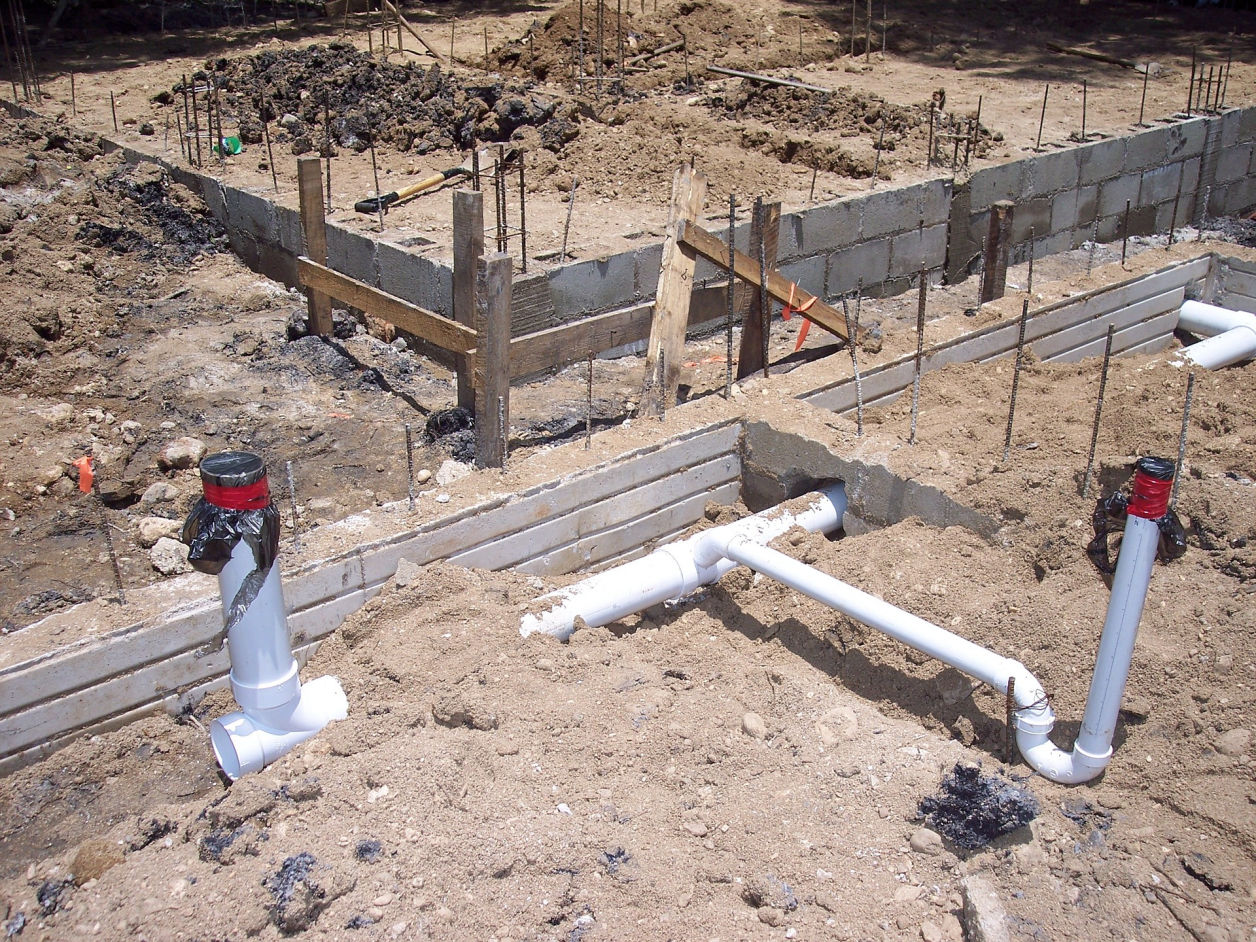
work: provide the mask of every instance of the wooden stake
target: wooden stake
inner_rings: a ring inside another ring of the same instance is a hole
[[[475,327],[475,296],[478,260],[484,253],[485,244],[483,192],[459,189],[453,193],[453,315],[457,322],[469,327]],[[457,400],[460,407],[472,411],[476,408],[475,389],[471,369],[473,365],[466,356],[455,355],[454,359],[457,382]]]
[[[763,306],[759,292],[750,292],[742,308],[742,330],[736,379],[741,380],[765,368],[763,324]],[[780,203],[773,203],[765,207],[761,199],[756,199],[751,219],[750,243],[748,249],[753,274],[759,274],[759,248],[763,245],[765,261],[770,268],[775,266],[779,242]],[[731,257],[736,258],[735,251]]]
[[[100,493],[99,482],[98,478],[93,474],[91,488],[97,504],[100,530],[105,543],[114,578],[119,604],[126,604],[124,585],[119,563],[113,541],[110,527],[104,503]]]
[[[663,248],[660,279],[654,305],[639,412],[643,415],[661,416],[677,387],[683,354],[696,259],[696,252],[681,245],[677,230],[681,221],[695,221],[698,217],[706,197],[707,183],[705,175],[683,164],[674,174],[671,203]],[[660,377],[660,383],[651,383],[656,371]]]
[[[305,256],[319,265],[326,265],[327,251],[324,206],[320,160],[316,157],[298,157],[298,177],[301,221]],[[326,338],[332,334],[331,299],[324,293],[312,288],[307,290],[307,298],[309,318],[309,333]]]
[[[1020,322],[1008,416],[1002,460],[1002,464],[1006,465],[1008,461],[1013,431],[1014,414],[1016,406],[1020,374],[1023,366],[1024,343],[1029,311],[1029,302],[1027,298],[1023,303]]]
[[[1179,442],[1179,446],[1170,501],[1170,508],[1175,507],[1185,457],[1189,427],[1190,413],[1192,404],[1195,379],[1195,373],[1191,372],[1188,376],[1187,386]]]
[[[504,468],[507,456],[507,434],[509,422],[509,387],[510,369],[509,358],[512,261],[506,252],[481,257],[478,263],[475,295],[477,343],[475,354],[476,394],[475,421],[477,462],[481,467]]]
[[[1014,212],[1014,205],[1011,201],[1002,200],[992,203],[987,237],[983,245],[983,267],[984,275],[981,301],[984,303],[1002,297],[1006,289],[1006,276],[1010,251]]]
[[[925,320],[927,301],[927,270],[922,267],[919,277],[918,305],[917,314],[917,336],[916,353],[914,363],[909,441],[909,445],[914,445],[916,441],[917,421],[918,412],[924,337]]]
[[[760,240],[758,247],[758,256],[760,280],[758,297],[761,326],[761,352],[762,374],[765,379],[769,376],[770,356],[770,333],[771,303],[767,291],[767,265],[764,241]]]

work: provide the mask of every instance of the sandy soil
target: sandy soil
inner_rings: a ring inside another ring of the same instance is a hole
[[[577,633],[570,644],[517,636],[519,616],[539,595],[561,581],[433,566],[391,585],[324,645],[305,672],[340,676],[350,699],[350,718],[259,774],[226,788],[216,775],[203,722],[231,707],[224,693],[205,699],[191,715],[158,716],[72,746],[0,781],[0,914],[10,937],[207,938],[496,938],[496,939],[962,939],[964,902],[987,880],[1007,911],[1013,939],[1249,939],[1256,923],[1252,710],[1256,652],[1256,472],[1250,366],[1199,376],[1179,506],[1191,546],[1183,559],[1156,568],[1110,771],[1094,787],[1061,788],[1002,763],[1003,700],[985,688],[743,570],[693,599],[608,628]],[[68,462],[94,453],[110,502],[106,513],[129,585],[157,577],[141,539],[140,518],[179,520],[197,490],[192,471],[158,468],[158,455],[177,437],[262,450],[276,472],[293,460],[304,527],[405,493],[403,426],[453,402],[447,372],[364,331],[330,345],[286,337],[301,302],[221,253],[205,208],[151,170],[123,171],[92,136],[57,123],[0,119],[0,611],[6,632],[78,599],[110,592],[110,568],[98,535],[99,506],[78,492]],[[907,400],[869,412],[861,439],[850,420],[765,395],[759,380],[738,400],[748,413],[939,488],[1002,524],[995,540],[912,520],[836,542],[789,534],[778,547],[891,601],[1024,662],[1042,678],[1061,717],[1056,738],[1076,734],[1107,591],[1084,553],[1092,507],[1078,496],[1098,382],[1097,362],[1030,367],[1022,378],[1011,460],[999,462],[1011,365],[951,368],[925,377],[917,444],[908,446]],[[1026,57],[1010,39],[1016,30],[1081,39],[1068,14],[1028,4],[961,50],[939,14],[933,39],[892,28],[887,58],[796,71],[909,109],[945,85],[954,110],[973,108],[985,88],[982,124],[1006,138],[990,160],[1020,152],[1036,127],[1039,81],[1092,76],[1096,127],[1128,125],[1133,73],[1084,60]],[[807,170],[744,152],[735,123],[702,100],[738,94],[722,83],[677,91],[684,64],[633,79],[641,96],[620,126],[582,117],[582,161],[642,153],[641,114],[674,115],[682,139],[700,124],[720,128],[721,176],[749,195],[761,184],[794,203],[805,201]],[[1137,454],[1176,452],[1185,379],[1162,354],[1115,363],[1099,443],[1101,493],[1118,487]],[[976,852],[939,837],[917,818],[958,761],[1018,784],[1036,796],[1040,812],[1027,826]],[[752,26],[712,3],[686,3],[703,56],[724,52],[736,68],[785,66],[803,11],[804,48],[838,40],[820,7],[745,6]],[[1178,71],[1149,90],[1149,113],[1167,113],[1189,67],[1186,36],[1199,13],[1122,4],[1083,14],[1108,29],[1105,19],[1139,13],[1103,47],[1126,56],[1153,55]],[[558,469],[580,466],[579,445],[550,450],[536,440],[584,417],[580,366],[512,396],[520,461],[541,460]],[[271,40],[256,29],[153,41],[165,61],[136,56],[121,96],[120,117],[141,120],[148,97],[215,51],[229,57]],[[417,24],[457,16],[456,52],[472,60],[488,25],[490,46],[506,65],[510,43],[555,9],[509,6],[473,17],[465,4],[433,4]],[[574,161],[609,217],[648,224],[661,183],[642,166],[640,192],[608,193],[611,178]],[[636,360],[597,363],[597,418],[625,416],[641,365]],[[78,84],[82,122],[103,131],[108,118],[107,64],[135,44],[92,47],[101,80]],[[912,344],[907,298],[863,306],[885,329],[882,357]],[[690,378],[698,393],[720,385],[717,340],[694,346]],[[359,157],[337,156],[338,201],[347,204],[370,172]],[[600,216],[576,217],[581,249],[611,242],[614,227]],[[389,217],[412,232],[439,232],[421,200]],[[932,295],[936,316],[971,304],[971,286]],[[1087,264],[1084,255],[1056,258],[1038,270],[1045,281]],[[820,172],[817,196],[868,183]],[[636,24],[660,39],[667,1]],[[237,162],[228,172],[266,186],[270,172]],[[449,452],[438,444],[420,453],[420,466],[436,468]],[[790,348],[797,321],[773,331],[778,355]],[[306,24],[303,41],[335,39],[336,28]],[[709,38],[716,20],[736,27],[734,42]],[[1234,89],[1250,88],[1246,64],[1235,63]],[[46,83],[55,99],[69,99],[66,78]],[[1067,135],[1067,121],[1051,116],[1048,138]],[[886,161],[901,180],[921,169]],[[86,47],[59,47],[81,66]]]
[[[604,80],[576,86],[569,69],[578,54],[579,2],[441,3],[407,8],[411,20],[443,55],[453,34],[455,62],[440,79],[488,100],[473,122],[479,141],[509,141],[525,148],[529,266],[552,264],[561,246],[571,185],[579,178],[569,242],[576,257],[595,257],[662,233],[673,167],[691,159],[709,176],[709,211],[723,218],[730,192],[747,208],[758,194],[783,200],[787,209],[868,189],[875,164],[879,177],[904,183],[938,174],[926,166],[929,102],[942,95],[941,121],[962,135],[981,107],[978,149],[960,173],[1028,153],[1036,146],[1045,83],[1050,85],[1041,146],[1062,146],[1082,133],[1082,82],[1086,83],[1086,135],[1124,133],[1138,120],[1144,82],[1140,71],[1050,50],[1048,41],[1155,66],[1147,85],[1144,121],[1151,122],[1185,109],[1193,48],[1201,61],[1221,69],[1233,52],[1226,103],[1247,103],[1252,89],[1250,23],[1244,14],[1135,3],[1077,5],[1039,2],[972,8],[910,0],[873,10],[872,53],[865,56],[865,10],[859,9],[854,58],[850,54],[850,6],[762,0],[664,0],[655,6],[625,2],[618,24],[614,4],[603,7]],[[294,140],[305,132],[317,151],[324,147],[323,89],[329,89],[335,156],[332,162],[333,221],[365,230],[378,230],[376,219],[352,212],[353,203],[376,192],[371,159],[363,144],[378,128],[379,189],[385,193],[467,160],[466,125],[459,92],[433,117],[412,111],[418,77],[432,62],[425,54],[393,52],[381,62],[378,13],[338,21],[264,22],[248,27],[104,38],[69,31],[45,52],[45,110],[74,111],[81,125],[112,134],[111,90],[122,141],[173,160],[180,159],[175,125],[181,94],[165,106],[152,100],[200,70],[223,85],[227,133],[246,132],[245,152],[219,165],[204,151],[205,168],[259,192],[273,192],[269,161],[257,122],[260,113],[302,118],[296,134],[271,121],[280,200],[296,206]],[[385,218],[384,239],[448,256],[450,200],[437,189],[398,207]],[[773,74],[834,90],[831,96],[752,85],[704,71],[708,65]],[[618,37],[623,34],[626,60],[685,35],[691,51],[666,53],[618,83]],[[539,123],[498,122],[495,114],[501,93],[553,114]],[[585,73],[596,75],[597,2],[585,6]],[[297,84],[272,60],[307,48]],[[955,149],[939,125],[934,154],[949,172]],[[510,226],[518,226],[519,208],[513,178],[506,211]],[[376,55],[366,82],[351,50]],[[889,116],[877,165],[882,110]],[[402,119],[408,132],[397,136],[389,124]],[[77,75],[73,102],[69,74]],[[405,34],[407,51],[419,45]]]

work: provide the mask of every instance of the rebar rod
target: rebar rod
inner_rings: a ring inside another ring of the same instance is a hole
[[[1186,449],[1189,426],[1190,413],[1192,405],[1195,379],[1195,373],[1188,374],[1186,394],[1183,412],[1177,459],[1175,469],[1174,482],[1170,498],[1170,506],[1175,507]]]
[[[1083,479],[1082,500],[1088,499],[1093,468],[1096,455],[1098,438],[1106,388],[1110,366],[1115,328],[1113,324],[1108,325],[1098,393],[1093,423],[1087,463]]]

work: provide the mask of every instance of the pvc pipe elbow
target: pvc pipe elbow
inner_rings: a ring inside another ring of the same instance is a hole
[[[1111,757],[1111,748],[1106,756],[1092,756],[1075,747],[1071,753],[1061,750],[1045,735],[1017,729],[1017,746],[1023,758],[1037,772],[1050,780],[1060,784],[1078,784],[1092,780],[1104,771]]]
[[[1205,369],[1216,369],[1256,357],[1256,315],[1249,312],[1233,310],[1189,300],[1182,303],[1179,313],[1178,328],[1208,339],[1179,351],[1177,365],[1188,363]]]
[[[216,759],[226,775],[233,781],[246,774],[258,771],[315,735],[333,721],[346,719],[348,709],[347,699],[336,677],[328,675],[311,680],[301,687],[299,696],[280,706],[251,713],[242,711],[213,720],[210,730],[211,740]]]

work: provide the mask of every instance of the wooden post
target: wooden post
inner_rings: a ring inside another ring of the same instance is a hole
[[[1011,238],[1014,210],[1014,205],[1011,201],[1001,200],[992,204],[984,260],[985,277],[982,284],[981,304],[1004,296],[1005,291],[1007,270],[1011,245]]]
[[[737,375],[738,381],[764,369],[764,319],[760,292],[755,291],[742,295],[745,302],[742,309],[742,330]],[[775,270],[778,247],[781,204],[777,202],[762,206],[762,212],[756,212],[752,217],[749,254],[756,262],[759,257],[759,249],[762,244],[764,260],[769,271]]]
[[[683,164],[674,175],[671,204],[662,256],[661,269],[648,344],[640,412],[644,415],[661,415],[667,404],[675,395],[679,381],[697,254],[677,241],[677,228],[681,221],[696,221],[705,199],[707,182],[704,174]],[[653,382],[662,358],[661,382]]]
[[[469,327],[475,327],[477,261],[484,253],[484,225],[483,192],[459,189],[453,193],[453,315],[457,322]],[[455,356],[455,367],[457,375],[457,403],[460,407],[474,411],[476,404],[471,364],[465,356]]]
[[[326,266],[327,260],[327,251],[321,161],[318,157],[303,157],[298,159],[298,170],[300,213],[305,256],[315,263]],[[307,292],[309,319],[309,333],[321,336],[330,336],[332,332],[331,300],[328,295],[311,287]]]
[[[475,294],[476,328],[478,337],[475,355],[476,389],[476,453],[478,466],[500,468],[504,466],[507,453],[507,433],[509,426],[509,397],[510,365],[509,361],[512,282],[512,261],[508,253],[500,252],[478,259]]]

